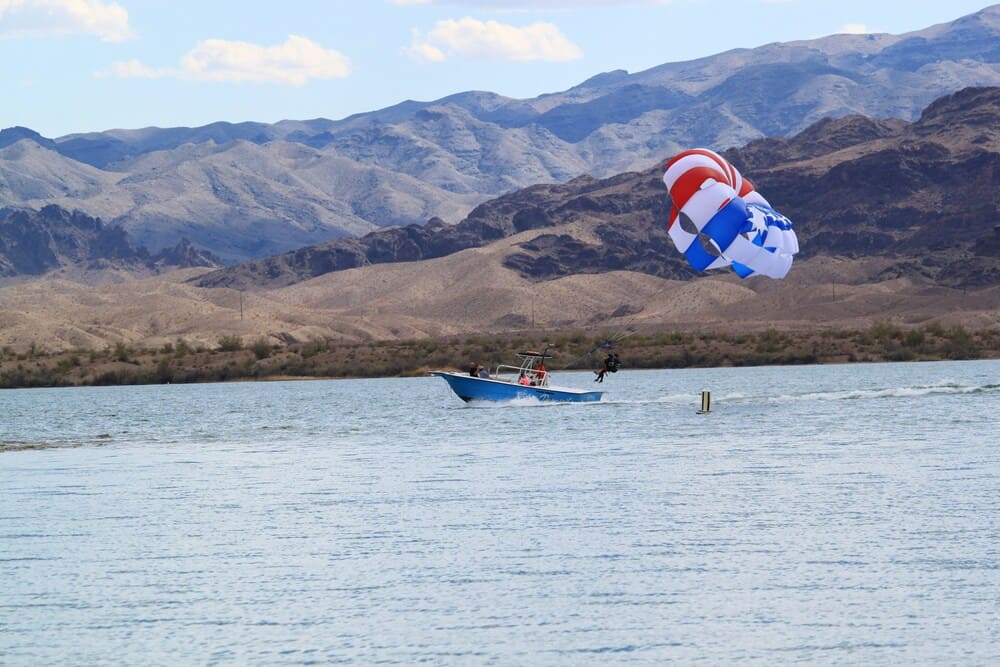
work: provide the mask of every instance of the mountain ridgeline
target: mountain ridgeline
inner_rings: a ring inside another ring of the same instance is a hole
[[[160,271],[192,267],[216,267],[221,265],[221,261],[210,253],[197,249],[186,239],[181,239],[176,246],[151,254],[145,247],[134,245],[127,232],[119,226],[107,226],[99,219],[93,218],[77,211],[71,212],[54,205],[49,205],[36,212],[10,209],[0,210],[0,278],[41,275],[59,269],[91,270],[120,269],[131,273]]]
[[[915,122],[876,120],[861,116],[823,120],[788,139],[763,139],[725,153],[775,206],[794,221],[802,245],[801,259],[822,254],[859,259],[877,254],[894,260],[883,276],[909,275],[938,285],[970,287],[1000,284],[1000,88],[970,88],[933,102]],[[342,239],[211,272],[197,279],[198,285],[266,289],[292,284],[324,273],[378,263],[428,259],[479,246],[528,230],[543,230],[508,256],[505,265],[539,281],[573,274],[628,270],[670,278],[687,278],[695,275],[666,236],[668,201],[659,166],[603,179],[581,177],[564,184],[536,185],[484,203],[453,227],[439,222],[377,231],[358,238]],[[587,235],[573,234],[573,223],[588,223]]]
[[[338,120],[290,120],[277,123],[216,123],[196,128],[149,128],[77,134],[51,139],[24,127],[0,130],[0,206],[38,209],[52,203],[121,225],[136,241],[154,249],[172,247],[183,237],[233,263],[392,226],[421,225],[434,217],[454,224],[486,200],[539,183],[565,183],[586,173],[599,178],[645,168],[687,146],[736,147],[764,137],[789,137],[826,118],[864,117],[913,121],[932,100],[968,86],[1000,86],[1000,5],[947,23],[907,34],[842,35],[730,51],[688,62],[670,63],[637,73],[618,71],[597,75],[568,90],[531,99],[512,99],[488,92],[471,91],[428,102],[407,101],[391,107]],[[383,251],[403,257],[428,241],[413,230],[414,239]],[[613,253],[594,258],[603,266],[623,260]],[[571,187],[598,187],[585,179]],[[532,224],[526,212],[518,224]]]

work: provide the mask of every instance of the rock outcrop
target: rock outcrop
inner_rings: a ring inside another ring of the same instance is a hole
[[[71,212],[51,204],[38,211],[6,209],[0,210],[0,277],[38,276],[57,269],[102,269],[111,267],[128,270],[158,271],[194,267],[221,267],[221,261],[210,253],[196,248],[185,238],[174,247],[152,255],[145,247],[134,245],[126,231],[118,225],[107,226],[98,218],[93,218],[78,211]]]

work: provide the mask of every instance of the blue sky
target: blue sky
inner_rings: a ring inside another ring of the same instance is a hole
[[[618,69],[635,72],[667,62],[687,60],[735,48],[817,37],[840,32],[906,32],[959,18],[991,4],[982,0],[913,1],[833,0],[371,0],[286,0],[279,2],[200,0],[0,0],[0,71],[4,92],[0,106],[0,127],[24,125],[50,137],[116,128],[195,126],[217,121],[277,121],[283,119],[336,118],[385,107],[406,99],[431,100],[466,90],[485,90],[522,98],[566,89],[597,73]]]

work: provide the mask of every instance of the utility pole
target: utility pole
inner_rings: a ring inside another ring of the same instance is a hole
[[[241,322],[242,322],[244,318],[243,297],[243,290],[241,289],[239,293],[240,295],[240,316]]]

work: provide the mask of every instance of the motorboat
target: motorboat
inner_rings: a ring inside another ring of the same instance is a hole
[[[458,397],[465,401],[509,401],[517,399],[532,398],[541,401],[574,402],[592,402],[601,400],[604,391],[555,386],[550,383],[550,373],[545,366],[545,360],[553,358],[545,349],[541,352],[529,350],[516,354],[520,361],[518,365],[499,365],[494,369],[472,369],[466,373],[439,370],[430,371],[429,375],[443,378]]]

